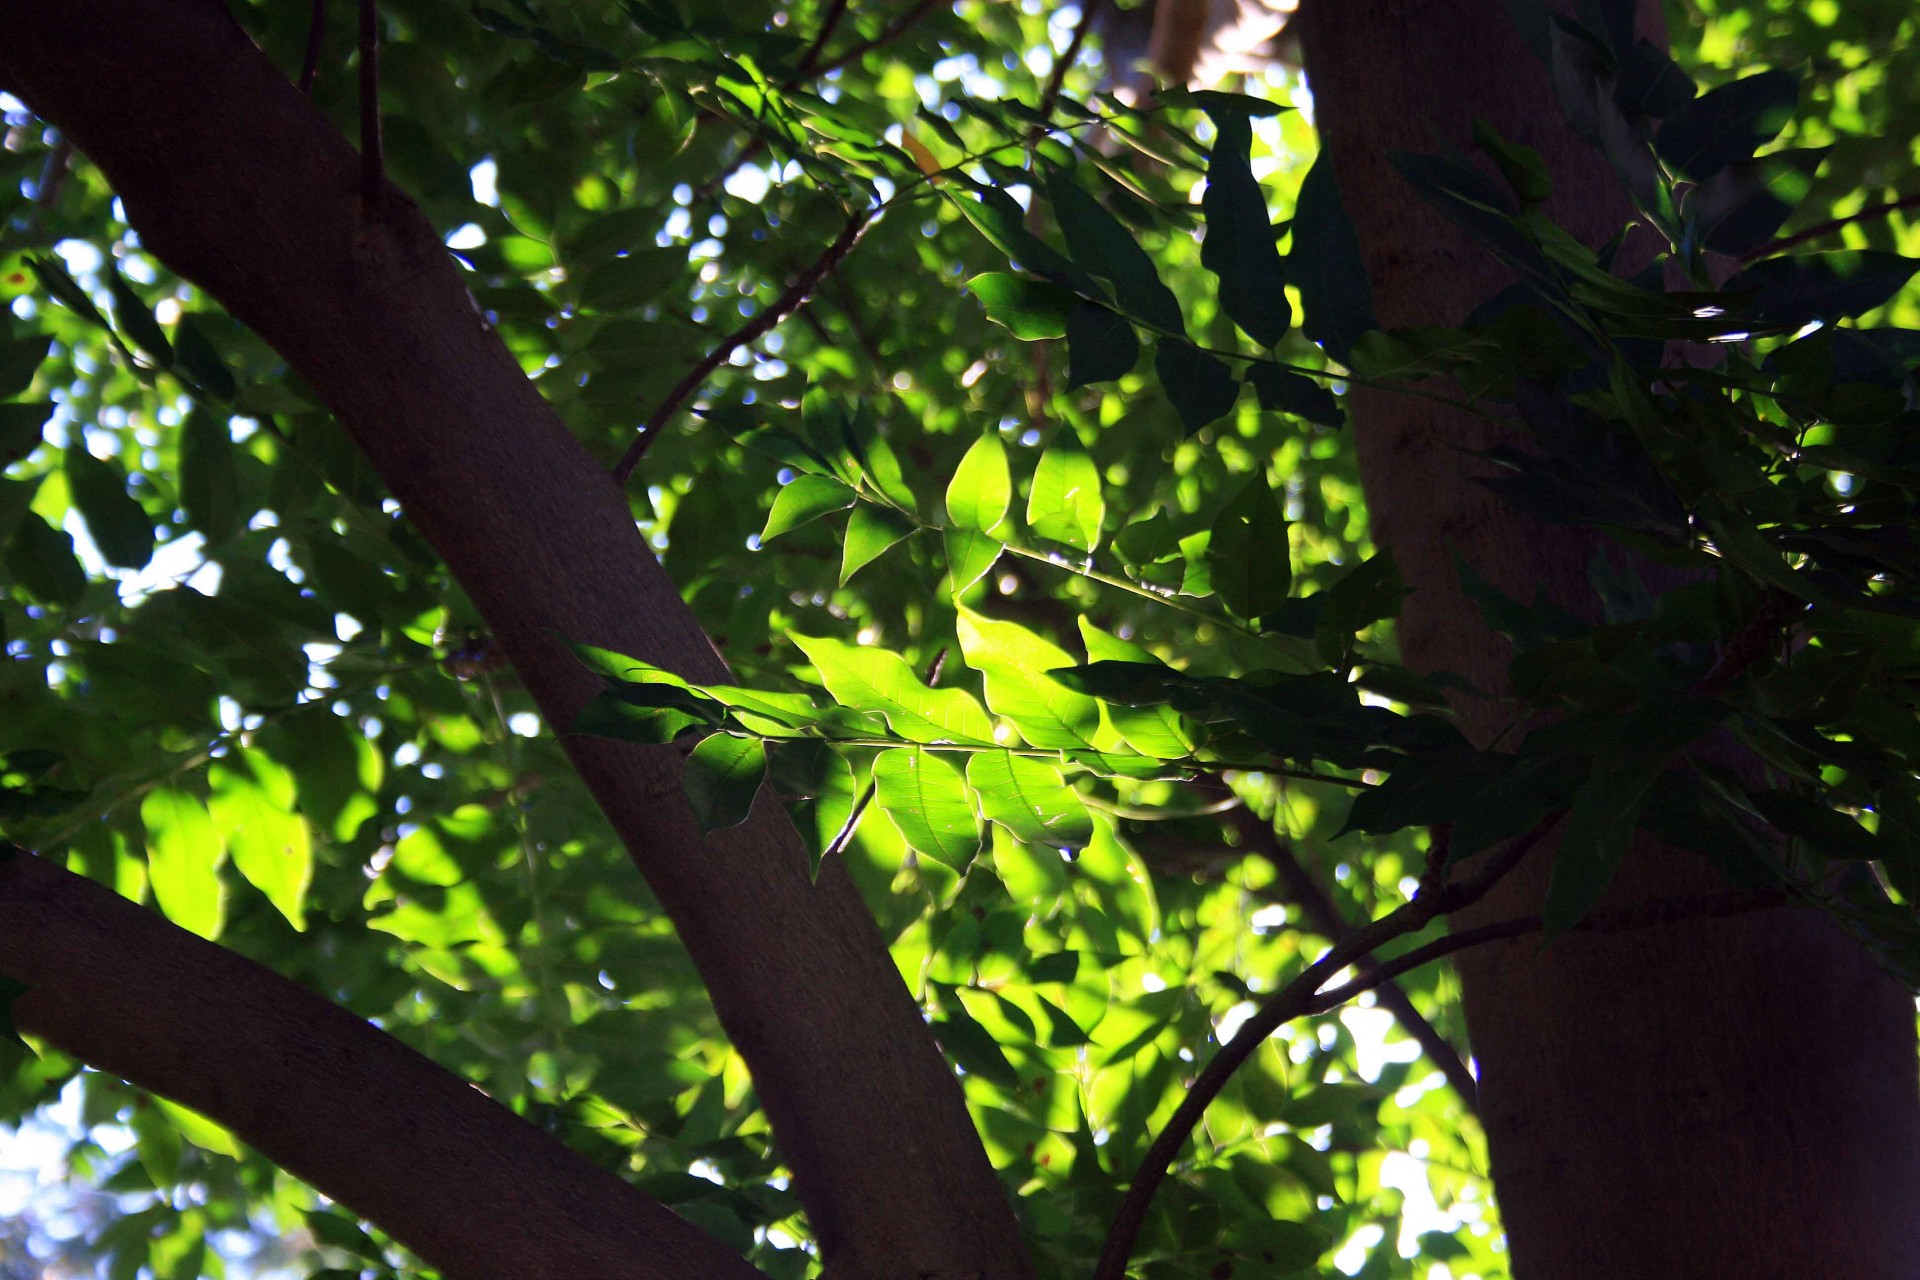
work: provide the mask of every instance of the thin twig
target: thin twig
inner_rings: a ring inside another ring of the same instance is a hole
[[[1353,926],[1345,919],[1328,891],[1266,820],[1245,809],[1227,815],[1227,823],[1240,834],[1242,841],[1274,867],[1283,886],[1285,899],[1299,909],[1307,925],[1334,943],[1352,934]],[[1393,982],[1382,979],[1376,997],[1442,1073],[1470,1111],[1477,1106],[1477,1082],[1458,1049],[1419,1012],[1406,992]],[[1370,977],[1379,971],[1379,965],[1369,958],[1360,958],[1354,967]]]
[[[1038,104],[1038,112],[1045,119],[1050,120],[1055,106],[1062,91],[1067,73],[1077,61],[1087,35],[1104,0],[1082,0],[1079,18],[1066,47],[1053,67]]]
[[[385,184],[379,91],[377,0],[359,0],[359,95],[363,201],[370,208],[380,203]]]
[[[834,34],[845,15],[849,0],[830,0],[827,13],[816,35],[797,66],[795,75],[786,82],[784,87],[790,89],[796,86],[798,80],[812,73],[824,53],[825,46]]]
[[[1852,225],[1885,217],[1899,210],[1920,206],[1920,193],[1912,193],[1880,204],[1866,207],[1852,214],[1826,221],[1792,234],[1769,242],[1737,259],[1742,264],[1779,254],[1806,242],[1824,237]]]
[[[843,853],[857,831],[861,818],[877,794],[877,781],[871,779],[850,811],[848,818],[840,830],[822,853],[822,863],[830,856]],[[928,670],[924,683],[930,688],[936,685],[943,669],[948,652],[944,645],[936,654]]]
[[[1335,975],[1389,941],[1421,931],[1435,919],[1477,901],[1533,849],[1557,821],[1559,813],[1543,818],[1535,827],[1484,862],[1477,873],[1457,884],[1430,881],[1412,900],[1386,916],[1358,928],[1266,1001],[1200,1071],[1171,1118],[1155,1137],[1134,1176],[1109,1229],[1092,1280],[1124,1280],[1127,1263],[1153,1197],[1203,1113],[1235,1073],[1279,1026],[1314,1011],[1322,987]]]
[[[900,38],[930,12],[944,2],[950,4],[952,0],[921,0],[912,9],[871,38],[856,43],[843,50],[833,58],[819,63],[813,69],[813,75],[823,76],[851,62]]]
[[[317,78],[317,71],[323,43],[327,0],[312,0],[309,28],[298,86],[301,93],[310,96]]]
[[[644,423],[639,435],[611,471],[616,484],[624,485],[675,412],[700,389],[708,377],[740,349],[752,344],[807,301],[813,290],[851,252],[871,222],[874,211],[861,209],[850,215],[839,236],[792,284],[781,296],[720,343],[670,390]]]

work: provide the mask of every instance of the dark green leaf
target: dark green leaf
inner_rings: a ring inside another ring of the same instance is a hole
[[[1287,521],[1262,472],[1255,472],[1216,518],[1206,553],[1212,587],[1224,604],[1242,618],[1255,619],[1277,610],[1287,598],[1292,584]]]
[[[1682,208],[1696,220],[1702,247],[1716,253],[1737,257],[1759,250],[1774,236],[1811,186],[1814,173],[1831,148],[1813,148],[1778,152],[1752,160],[1736,161],[1687,193]]]
[[[105,559],[115,566],[136,570],[144,567],[151,558],[154,545],[154,523],[141,504],[128,493],[125,479],[115,465],[95,457],[78,444],[66,452],[66,472],[75,507],[86,522],[89,534]]]
[[[242,530],[245,514],[241,509],[236,451],[230,433],[220,417],[197,405],[188,415],[180,436],[180,502],[189,520],[213,544],[222,543]]]
[[[1102,292],[1085,271],[1032,234],[1025,226],[1026,212],[1011,196],[995,188],[976,188],[979,197],[977,201],[954,195],[954,203],[964,216],[1016,265],[1064,286],[1085,297],[1100,298]]]
[[[53,340],[50,335],[36,334],[13,341],[0,342],[0,400],[10,399],[27,391],[37,370],[49,353]]]
[[[1131,323],[1118,313],[1094,303],[1080,302],[1068,315],[1065,334],[1068,343],[1069,365],[1068,390],[1121,377],[1131,371],[1139,359],[1140,345]]]
[[[1286,413],[1317,424],[1335,427],[1343,425],[1345,418],[1339,401],[1330,390],[1308,377],[1272,365],[1256,364],[1249,367],[1244,380],[1254,388],[1262,409]]]
[[[1159,279],[1153,263],[1127,230],[1104,207],[1063,172],[1055,170],[1047,174],[1046,190],[1074,261],[1091,274],[1107,280],[1113,286],[1114,298],[1122,311],[1157,328],[1178,332],[1183,326],[1177,299]]]
[[[1798,104],[1798,77],[1783,70],[1770,70],[1723,85],[1693,100],[1686,111],[1663,124],[1654,139],[1655,150],[1678,173],[1697,182],[1710,178],[1731,163],[1750,159],[1759,148],[1778,134],[1792,118]]]
[[[1323,151],[1316,159],[1302,183],[1292,224],[1292,246],[1286,262],[1285,273],[1301,294],[1303,333],[1337,359],[1348,363],[1353,344],[1362,334],[1378,327],[1373,313],[1371,285],[1361,256],[1357,234],[1345,210],[1328,155]]]
[[[53,406],[45,402],[0,403],[0,467],[25,459],[41,443],[46,422],[52,418]]]
[[[218,350],[203,332],[198,317],[189,313],[181,317],[174,334],[174,356],[180,368],[207,393],[224,400],[232,400],[236,390],[234,377]]]
[[[1766,260],[1746,269],[1725,282],[1724,291],[1730,294],[1752,293],[1756,296],[1738,318],[1784,329],[1796,329],[1815,320],[1826,321],[1855,316],[1879,306],[1891,299],[1920,268],[1920,261],[1881,251],[1853,250]]]
[[[1211,111],[1217,130],[1201,204],[1206,227],[1201,256],[1202,264],[1218,277],[1221,308],[1256,342],[1269,349],[1283,339],[1293,320],[1285,291],[1285,274],[1262,192],[1250,168],[1251,132],[1246,115],[1230,111]]]
[[[1839,812],[1818,801],[1794,792],[1778,790],[1753,792],[1748,796],[1754,806],[1774,826],[1789,836],[1803,840],[1824,857],[1836,859],[1872,859],[1882,857],[1884,853],[1875,837],[1850,816]]]
[[[1187,342],[1163,336],[1156,343],[1155,368],[1163,389],[1178,413],[1184,430],[1190,434],[1218,420],[1230,411],[1238,397],[1240,386],[1225,363]]]
[[[158,366],[164,368],[171,365],[173,357],[171,346],[152,312],[118,271],[108,267],[105,272],[110,292],[114,302],[115,316],[120,329],[140,352],[148,357]]]
[[[682,779],[684,791],[703,835],[746,822],[767,770],[766,747],[758,740],[714,732],[700,742],[687,757]]]

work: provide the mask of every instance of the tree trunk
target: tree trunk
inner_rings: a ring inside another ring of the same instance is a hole
[[[1699,1277],[1900,1277],[1920,1274],[1912,1225],[1920,1211],[1920,1118],[1912,1000],[1825,917],[1780,909],[1731,919],[1501,945],[1463,954],[1459,964],[1498,1201],[1519,1280],[1610,1280],[1653,1273]],[[1455,323],[1506,283],[1496,262],[1420,201],[1387,163],[1387,151],[1468,150],[1475,117],[1541,152],[1555,177],[1551,213],[1591,245],[1624,226],[1630,211],[1608,165],[1566,129],[1542,68],[1526,51],[1498,0],[1309,0],[1300,18],[1319,128],[1362,245],[1383,327]],[[1592,538],[1523,520],[1472,479],[1477,465],[1461,450],[1489,445],[1498,429],[1412,398],[1359,391],[1354,402],[1362,475],[1377,538],[1392,550],[1410,590],[1398,636],[1410,666],[1462,674],[1483,689],[1504,688],[1507,651],[1460,592],[1451,564],[1458,553],[1495,585],[1525,600],[1541,585],[1563,605],[1593,615],[1584,579]],[[1697,854],[1636,846],[1609,903],[1710,890],[1719,878]],[[1548,863],[1536,856],[1462,923],[1538,911]],[[1502,727],[1500,708],[1483,701],[1460,707],[1481,742]]]
[[[208,292],[275,349],[335,412],[480,610],[554,728],[562,730],[601,684],[571,657],[562,637],[631,653],[705,683],[725,680],[725,669],[640,534],[624,495],[567,431],[486,323],[434,228],[392,187],[368,207],[355,152],[248,39],[217,0],[82,0],[0,5],[0,83],[57,126],[108,176],[149,251]],[[989,1165],[953,1078],[842,865],[831,861],[812,885],[796,832],[766,795],[748,825],[702,839],[680,793],[676,752],[576,737],[567,750],[681,934],[731,1039],[744,1056],[834,1277],[1021,1277],[1028,1267],[1008,1198]],[[474,1221],[493,1222],[486,1205],[473,1205]]]

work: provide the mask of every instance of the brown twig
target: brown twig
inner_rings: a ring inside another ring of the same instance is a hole
[[[324,35],[326,7],[328,0],[312,0],[309,28],[298,86],[301,93],[310,96],[317,78],[317,73]]]
[[[801,79],[812,73],[824,53],[825,46],[834,34],[845,15],[849,0],[830,0],[827,13],[816,35],[797,66],[795,75],[786,82],[784,87],[790,89]]]
[[[370,209],[381,201],[385,182],[379,92],[377,0],[359,0],[359,97],[363,200]]]
[[[1885,217],[1903,209],[1920,207],[1920,193],[1912,193],[1877,205],[1866,207],[1852,214],[1826,221],[1792,234],[1771,241],[1739,257],[1737,261],[1744,264],[1781,253],[1806,242],[1822,238],[1852,225]]]
[[[1087,35],[1104,0],[1082,0],[1079,18],[1066,47],[1053,67],[1038,104],[1038,113],[1050,122],[1055,105],[1062,91],[1067,73],[1077,61]],[[1037,125],[1035,139],[1042,129]]]
[[[1224,821],[1240,834],[1242,842],[1274,867],[1284,888],[1285,900],[1299,909],[1306,925],[1334,943],[1352,934],[1353,926],[1344,918],[1329,893],[1267,821],[1244,809],[1224,815]],[[1440,1070],[1470,1111],[1477,1105],[1477,1081],[1459,1051],[1416,1009],[1406,991],[1385,978],[1378,984],[1377,999]],[[1353,967],[1370,976],[1379,971],[1379,965],[1369,958],[1360,958]]]
[[[1314,1011],[1326,981],[1389,941],[1420,931],[1437,918],[1477,901],[1536,846],[1560,816],[1554,813],[1484,862],[1473,876],[1454,884],[1430,880],[1411,901],[1385,916],[1356,929],[1265,1002],[1202,1068],[1174,1113],[1149,1146],[1114,1217],[1092,1280],[1124,1280],[1126,1266],[1155,1192],[1164,1181],[1175,1157],[1212,1101],[1270,1034],[1286,1023]]]
[[[833,58],[819,63],[813,69],[813,74],[823,76],[865,55],[897,40],[942,2],[951,4],[951,0],[920,0],[912,9],[872,37],[849,46]]]
[[[721,342],[669,391],[643,424],[640,433],[611,471],[616,484],[624,485],[672,416],[735,351],[752,344],[807,301],[813,290],[851,252],[873,219],[873,211],[862,209],[850,215],[840,234],[781,296]]]

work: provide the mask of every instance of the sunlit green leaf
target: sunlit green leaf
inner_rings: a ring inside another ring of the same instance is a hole
[[[843,586],[857,572],[915,531],[915,526],[904,517],[888,508],[870,503],[864,503],[856,507],[849,521],[845,537],[840,581]]]
[[[1034,475],[1026,509],[1026,521],[1037,535],[1090,552],[1098,545],[1105,513],[1099,473],[1092,460],[1068,434],[1057,437],[1042,455]]]
[[[963,457],[946,491],[946,507],[952,527],[984,533],[993,529],[1005,517],[1011,501],[1011,482],[1005,447],[997,433],[989,431],[976,440]]]
[[[880,648],[852,645],[837,640],[795,634],[791,638],[815,667],[828,690],[842,705],[883,715],[895,733],[913,742],[991,743],[994,739],[993,724],[974,696],[958,689],[929,689],[899,655]]]
[[[781,488],[776,497],[760,537],[763,543],[832,512],[845,509],[858,501],[855,492],[837,481],[823,476],[801,475]]]
[[[877,803],[894,823],[910,847],[954,869],[964,870],[981,849],[980,823],[961,772],[939,754],[917,747],[885,750],[873,760],[873,773]]]
[[[993,620],[961,606],[955,627],[967,665],[983,673],[986,698],[991,710],[1012,720],[1024,739],[1035,746],[1049,748],[1098,747],[1099,709],[1094,699],[1058,683],[1043,672],[1073,664],[1070,654],[1017,624]]]
[[[1084,803],[1065,781],[1056,765],[1008,752],[978,752],[967,758],[966,779],[978,796],[985,817],[1004,826],[1016,839],[1071,848],[1083,847],[1092,836],[1093,823]]]
[[[225,842],[201,801],[185,791],[172,787],[159,787],[149,793],[140,805],[140,816],[146,830],[149,877],[159,907],[168,918],[185,929],[210,939],[219,936],[225,919],[224,893],[217,869],[225,854]]]
[[[978,275],[968,282],[968,287],[982,303],[990,319],[1006,328],[1018,338],[1029,341],[1064,337],[1067,331],[1067,318],[1078,302],[1071,291],[1046,281],[1000,272]]]
[[[297,930],[305,929],[306,896],[313,877],[313,850],[307,822],[295,809],[295,781],[286,769],[259,751],[246,749],[218,762],[209,771],[210,798],[207,809],[216,827],[224,833],[236,869],[268,898]]]

